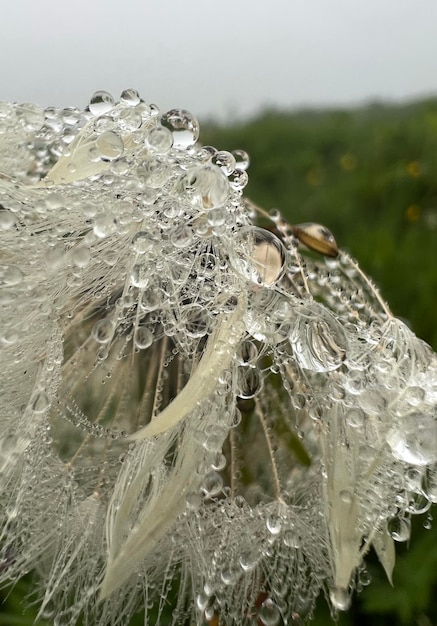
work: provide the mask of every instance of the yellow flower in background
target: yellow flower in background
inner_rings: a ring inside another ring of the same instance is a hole
[[[353,171],[357,168],[358,162],[357,157],[353,154],[349,152],[347,152],[341,156],[339,160],[340,166],[344,171]]]

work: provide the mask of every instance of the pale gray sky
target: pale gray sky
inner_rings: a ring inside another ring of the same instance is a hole
[[[0,25],[0,100],[33,101],[43,105],[84,106],[94,91],[104,88],[117,98],[124,88],[135,87],[147,102],[154,102],[163,110],[177,106],[188,109],[201,119],[210,116],[223,118],[252,114],[266,106],[295,107],[302,105],[347,104],[382,98],[399,100],[437,92],[437,0],[184,0],[2,0],[2,19]]]

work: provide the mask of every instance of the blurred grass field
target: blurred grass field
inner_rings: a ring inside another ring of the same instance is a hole
[[[259,118],[225,127],[212,124],[202,124],[202,142],[226,150],[245,149],[251,157],[246,195],[265,209],[278,208],[292,223],[319,222],[332,230],[340,247],[348,249],[368,274],[373,277],[395,314],[405,320],[417,334],[437,349],[437,100],[426,100],[402,106],[377,104],[353,110],[331,110],[291,112],[267,111]],[[340,626],[389,626],[398,624],[408,626],[433,626],[437,624],[437,530],[429,514],[415,520],[411,546],[400,546],[392,589],[374,558],[369,558],[369,568],[373,581],[355,601],[352,610],[339,619]],[[0,626],[47,626],[48,622],[34,622],[35,610],[24,611],[22,601],[31,589],[30,579],[2,592],[4,601],[0,606]],[[328,626],[332,621],[322,601],[313,625]],[[131,624],[137,626],[145,622],[140,614]]]

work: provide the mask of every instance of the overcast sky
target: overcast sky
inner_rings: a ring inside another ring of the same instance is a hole
[[[223,119],[252,114],[266,106],[295,107],[305,105],[347,104],[378,99],[402,100],[437,93],[437,0],[60,0],[2,0],[2,17],[0,25],[0,100],[33,101],[43,105],[84,106],[94,91],[104,88],[117,98],[124,88],[135,87],[147,102],[154,102],[163,110],[177,106],[188,109],[200,118],[217,117]]]

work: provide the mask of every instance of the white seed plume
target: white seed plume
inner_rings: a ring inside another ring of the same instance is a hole
[[[276,212],[271,216],[242,197],[249,157],[242,151],[228,152],[198,146],[199,128],[196,119],[183,108],[162,113],[128,88],[117,103],[107,92],[96,92],[85,111],[0,103],[0,333],[2,392],[0,399],[0,582],[13,582],[33,569],[40,577],[41,618],[73,626],[81,616],[86,624],[125,626],[137,609],[145,612],[146,623],[241,623],[250,619],[266,625],[285,623],[289,615],[306,620],[320,591],[328,595],[333,612],[347,609],[364,570],[363,557],[373,546],[390,580],[395,562],[395,543],[408,540],[412,517],[437,502],[437,360],[435,354],[393,315],[370,279],[336,243],[329,230],[317,224],[290,225]]]

